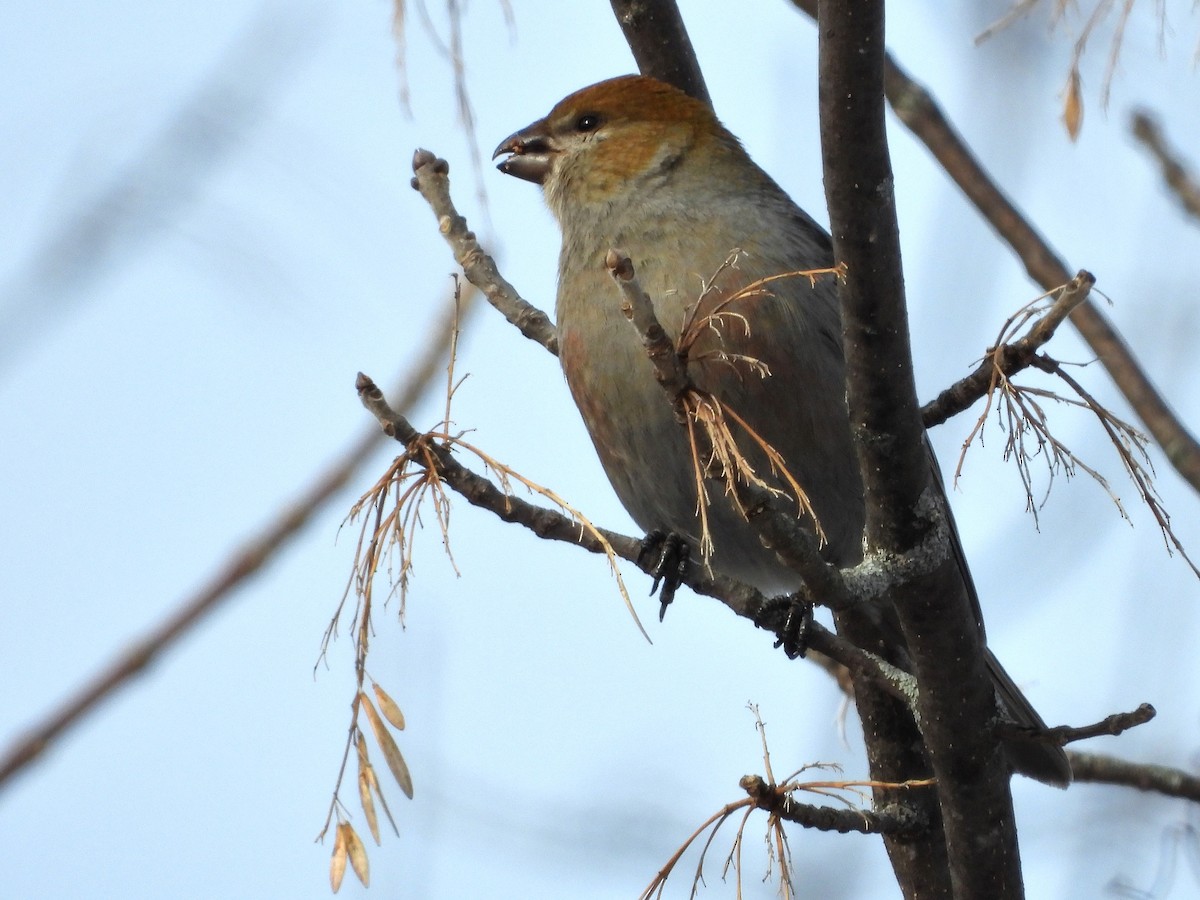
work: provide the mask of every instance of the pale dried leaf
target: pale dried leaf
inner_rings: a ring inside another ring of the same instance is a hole
[[[370,780],[365,770],[360,770],[358,777],[358,785],[361,803],[372,837],[377,845],[381,844],[377,818],[370,785]]]
[[[349,822],[341,824],[340,828],[345,829],[347,849],[350,865],[364,887],[369,887],[369,865],[366,850],[361,840]]]
[[[405,730],[405,720],[402,712],[395,702],[378,683],[373,682],[372,686],[380,711],[390,724],[398,730]]]
[[[1066,86],[1062,119],[1071,140],[1076,141],[1081,131],[1083,114],[1083,105],[1080,74],[1077,67],[1072,67]]]
[[[342,824],[338,824],[336,831],[330,869],[330,880],[332,891],[336,894],[340,889],[345,871],[347,859],[347,842]]]
[[[368,764],[364,771],[366,777],[369,785],[374,794],[378,799],[389,822],[395,834],[399,835],[398,828],[391,813],[386,800],[374,771],[373,767]]]
[[[366,714],[374,736],[394,777],[402,790],[410,800],[413,796],[413,787],[410,773],[397,745],[365,692],[360,694],[361,705]]]

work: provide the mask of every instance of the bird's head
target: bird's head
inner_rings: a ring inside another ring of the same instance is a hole
[[[548,204],[562,222],[569,211],[616,203],[634,195],[644,196],[693,161],[742,153],[736,139],[722,126],[706,104],[665,83],[645,76],[623,76],[588,86],[564,98],[543,118],[508,136],[496,149],[493,157],[507,155],[498,165],[501,172],[542,185]]]

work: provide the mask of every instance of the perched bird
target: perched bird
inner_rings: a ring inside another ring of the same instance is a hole
[[[676,335],[694,305],[704,314],[745,286],[765,277],[833,265],[831,239],[750,157],[707,105],[652,77],[624,76],[587,87],[561,100],[547,116],[507,137],[496,149],[500,171],[539,184],[562,232],[556,312],[562,369],[609,480],[639,527],[676,533],[694,544],[699,541],[698,501],[691,449],[635,332],[620,310],[618,294],[603,262],[610,247],[628,254],[667,334]],[[706,328],[689,352],[688,374],[781,454],[788,470],[805,491],[825,536],[825,559],[844,568],[861,560],[865,502],[847,412],[840,312],[833,278],[788,277],[730,303],[717,327]],[[742,514],[717,490],[708,511],[713,569],[773,595],[794,591],[802,580],[761,544]],[[1070,767],[1061,748],[1030,740],[1008,749],[1015,769],[1051,784],[1066,785]],[[1001,703],[1015,723],[1045,728],[1041,719],[989,651],[988,660]],[[761,478],[785,488],[758,447],[749,442],[745,455]]]

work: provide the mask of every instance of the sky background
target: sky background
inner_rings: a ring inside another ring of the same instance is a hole
[[[384,1],[84,5],[50,0],[0,12],[0,358],[0,502],[6,525],[0,547],[0,739],[6,746],[183,601],[372,424],[353,392],[359,369],[387,386],[421,353],[456,269],[427,206],[409,186],[411,151],[422,145],[449,159],[456,203],[527,299],[551,309],[559,238],[535,187],[474,164],[454,102],[451,65],[417,12],[411,12],[403,74]],[[639,636],[600,558],[538,539],[458,502],[451,522],[456,576],[433,528],[421,535],[404,630],[393,604],[377,616],[370,672],[403,706],[409,725],[399,740],[416,782],[413,802],[387,788],[400,833],[371,848],[372,889],[347,876],[341,897],[634,897],[705,817],[739,796],[738,777],[764,769],[748,700],[760,705],[777,774],[820,760],[865,773],[857,720],[840,727],[841,695],[823,672],[771,650],[770,640],[712,600],[683,595],[662,626],[653,601],[638,600],[654,645]],[[315,672],[321,641],[352,566],[354,535],[340,521],[397,452],[383,444],[357,480],[227,604],[0,793],[5,897],[327,897],[330,844],[316,845],[334,784],[353,697],[352,645],[345,633]],[[1163,53],[1149,5],[1137,5],[1105,113],[1098,102],[1111,28],[1096,33],[1084,61],[1084,133],[1072,145],[1057,118],[1078,18],[1050,30],[1043,12],[976,47],[971,39],[1008,8],[1002,2],[906,4],[889,25],[889,47],[929,87],[999,181],[1071,265],[1095,272],[1114,320],[1185,421],[1200,426],[1197,280],[1200,239],[1128,132],[1129,111],[1143,105],[1166,120],[1170,141],[1200,162],[1200,86],[1194,65],[1198,21],[1173,5]],[[1109,478],[1132,515],[1132,527],[1093,482],[1057,480],[1036,529],[994,423],[969,457],[953,503],[986,611],[990,644],[1050,723],[1082,724],[1150,700],[1160,712],[1153,724],[1085,748],[1195,770],[1200,739],[1197,580],[1163,542],[1092,421],[1054,408],[1053,430]],[[890,120],[919,392],[926,399],[970,369],[1011,312],[1039,293],[915,141]],[[815,30],[787,2],[680,2],[720,116],[799,203],[824,222],[816,117]],[[483,307],[465,325],[453,419],[480,446],[614,529],[634,530],[605,481],[552,358]],[[1172,836],[1196,816],[1182,802],[1083,784],[1062,793],[1019,778],[1014,785],[1030,897],[1101,896],[1122,882],[1169,897],[1200,896],[1200,874]],[[575,88],[634,68],[607,3],[515,2],[511,25],[493,0],[468,7],[463,38],[479,143],[485,152]],[[802,895],[826,898],[892,898],[896,889],[878,840],[789,831]],[[1154,449],[1159,487],[1182,540],[1200,556],[1197,500]],[[746,897],[767,897],[761,819],[746,830]],[[947,472],[974,418],[965,415],[933,433]],[[704,897],[733,897],[719,876],[732,828],[714,843]],[[1099,365],[1079,373],[1095,395],[1126,412]],[[1088,352],[1067,328],[1049,349],[1056,358],[1086,363]],[[439,390],[410,414],[417,427],[433,427],[442,414]],[[694,855],[669,884],[668,897],[687,897]],[[433,30],[447,40],[442,4],[427,0]],[[627,569],[632,593],[645,595],[647,579]]]

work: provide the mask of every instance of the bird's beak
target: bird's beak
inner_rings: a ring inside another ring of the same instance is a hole
[[[556,151],[547,135],[547,126],[544,118],[514,133],[502,141],[493,153],[493,159],[503,154],[511,154],[499,163],[497,167],[501,172],[542,185],[550,171]]]

